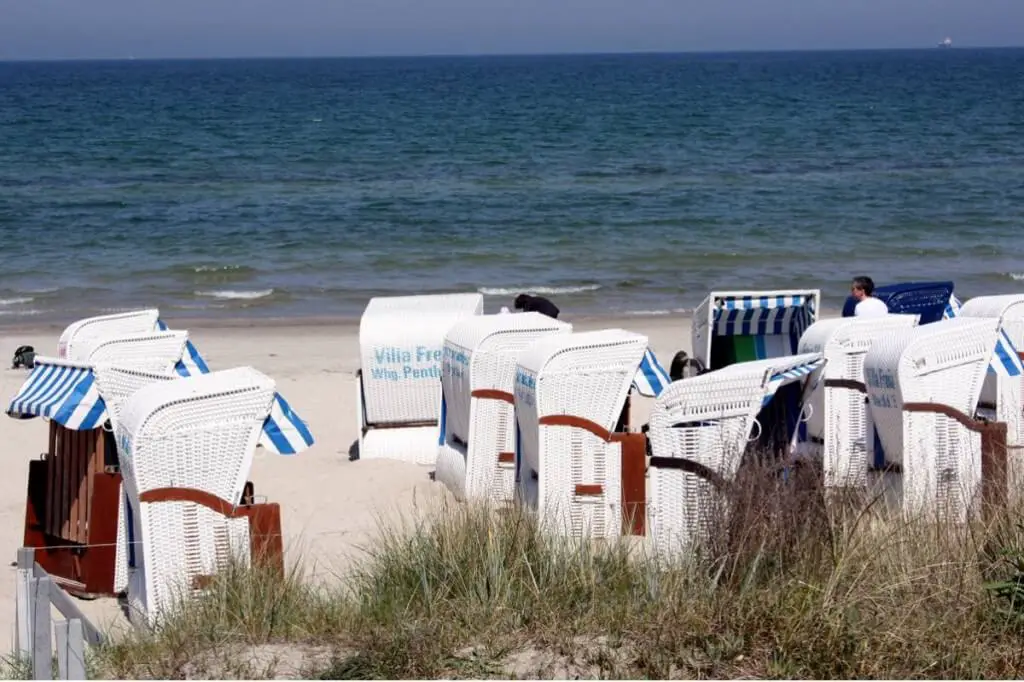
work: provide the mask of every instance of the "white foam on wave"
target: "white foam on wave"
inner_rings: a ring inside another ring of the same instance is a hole
[[[1024,273],[1006,273],[1010,278],[1016,281],[1024,281]]]
[[[237,265],[225,265],[221,266],[211,265],[200,265],[192,268],[193,271],[197,273],[210,272],[223,272],[239,270],[247,266]]]
[[[42,310],[31,309],[27,310],[0,310],[0,316],[32,316],[39,315],[45,312],[50,312]]]
[[[0,299],[0,306],[18,305],[31,302],[34,300],[32,297],[16,297],[18,298]]]
[[[512,288],[498,287],[481,287],[477,289],[478,293],[492,296],[499,295],[503,296],[516,295],[521,293],[547,295],[565,295],[595,291],[601,289],[601,285],[585,285],[561,287],[516,287]]]
[[[692,313],[693,309],[683,308],[676,308],[674,309],[637,310],[624,311],[624,314],[630,316],[662,316],[674,314],[681,314]]]
[[[252,300],[262,298],[274,294],[274,289],[270,289],[250,291],[226,290],[198,291],[193,292],[197,296],[201,296],[221,299],[244,300]]]

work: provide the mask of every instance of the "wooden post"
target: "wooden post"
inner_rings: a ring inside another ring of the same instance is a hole
[[[52,680],[52,641],[51,637],[50,598],[51,581],[49,577],[41,577],[32,579],[33,619],[33,641],[32,664],[33,680]]]
[[[54,624],[55,630],[59,676],[60,680],[86,680],[83,628],[81,620],[73,618],[67,620],[59,621]]]

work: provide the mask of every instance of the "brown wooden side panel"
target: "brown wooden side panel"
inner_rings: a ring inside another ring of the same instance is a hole
[[[92,523],[89,529],[89,547],[83,551],[80,561],[80,572],[77,579],[84,583],[88,593],[100,595],[114,593],[114,589],[121,480],[121,474],[109,474],[101,472],[94,475],[92,487],[94,492],[91,501],[91,511]]]
[[[646,505],[646,435],[641,433],[629,433],[627,434],[612,434],[612,440],[622,442],[621,465],[622,477],[621,486],[622,494],[623,534],[645,535]]]
[[[281,528],[280,504],[275,503],[254,504],[243,509],[249,519],[250,539],[252,560],[254,564],[259,563],[277,570],[283,575],[284,571],[283,540]]]

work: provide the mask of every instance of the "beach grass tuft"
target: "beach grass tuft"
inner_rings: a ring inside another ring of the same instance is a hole
[[[476,504],[446,506],[402,526],[382,526],[378,540],[352,573],[332,589],[310,583],[297,569],[284,577],[271,571],[233,567],[221,574],[203,596],[188,602],[155,633],[133,635],[98,652],[97,665],[104,674],[116,677],[315,677],[320,679],[542,677],[688,678],[718,677],[901,678],[1019,678],[1024,672],[1024,535],[1017,512],[1005,511],[984,525],[962,526],[900,522],[886,517],[877,499],[826,500],[816,472],[797,473],[784,483],[771,468],[750,467],[728,492],[729,515],[713,528],[712,542],[684,562],[649,555],[641,538],[607,542],[564,540],[544,533],[531,513]]]

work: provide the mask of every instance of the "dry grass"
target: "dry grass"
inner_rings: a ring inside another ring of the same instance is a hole
[[[1020,678],[1024,672],[1022,536],[1008,512],[988,527],[959,528],[880,521],[873,502],[826,504],[813,470],[782,483],[768,470],[752,470],[730,492],[733,513],[698,559],[668,567],[642,554],[640,542],[603,543],[559,541],[541,534],[529,513],[495,513],[481,506],[457,505],[403,532],[384,529],[375,550],[343,587],[331,592],[312,588],[297,574],[281,578],[257,571],[228,571],[207,594],[177,613],[157,635],[138,636],[99,653],[101,674],[122,677],[258,677],[284,674],[265,653],[305,647],[287,666],[292,674],[336,678],[377,678],[599,676],[617,677]]]

